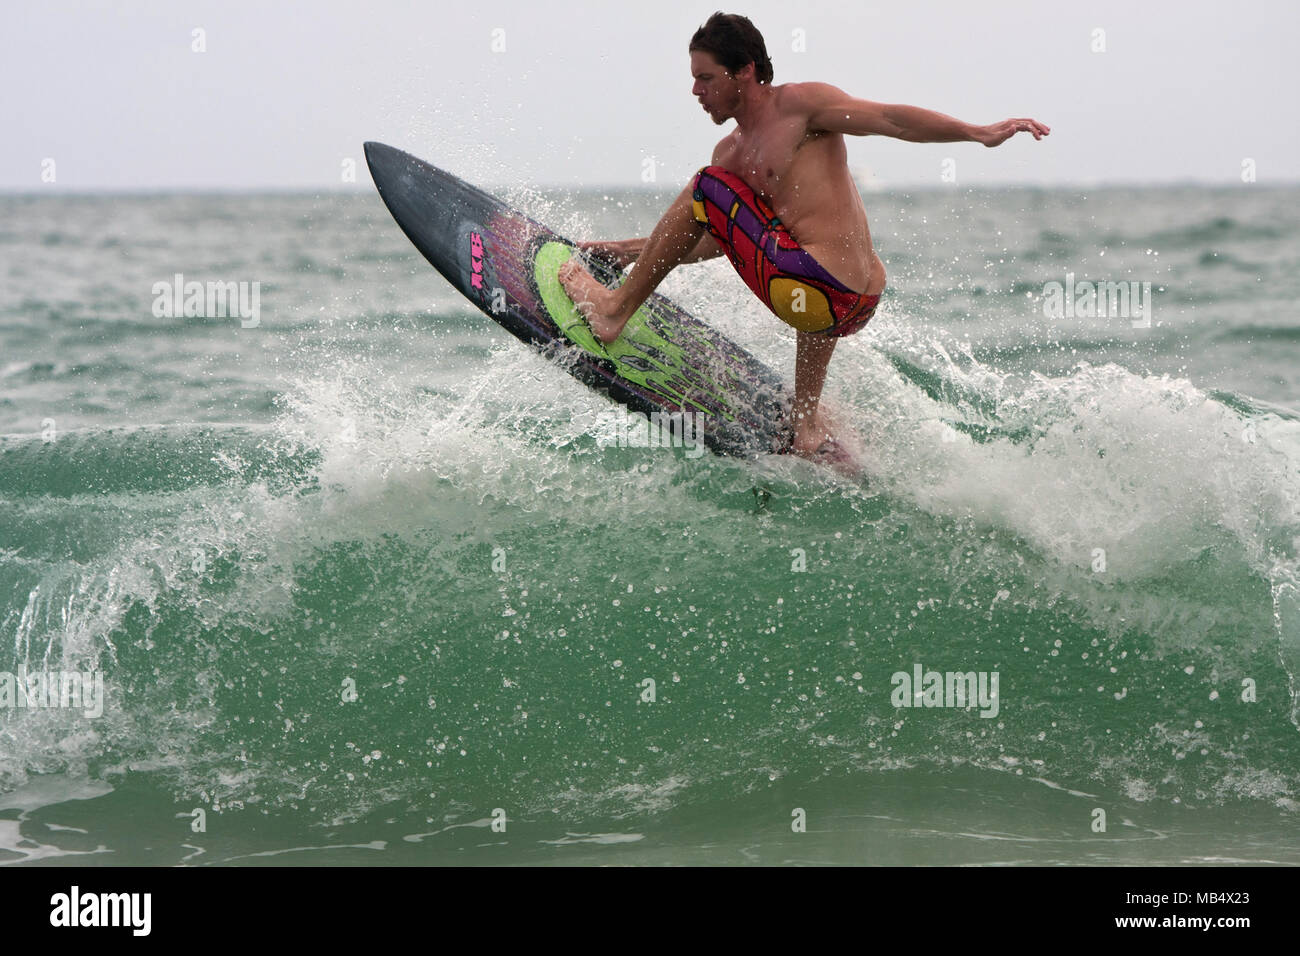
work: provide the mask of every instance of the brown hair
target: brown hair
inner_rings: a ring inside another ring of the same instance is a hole
[[[688,52],[703,51],[711,54],[729,72],[734,74],[748,64],[754,63],[756,80],[761,83],[772,83],[773,70],[762,35],[748,18],[733,14],[725,14],[719,11],[714,13],[696,32],[690,42]]]

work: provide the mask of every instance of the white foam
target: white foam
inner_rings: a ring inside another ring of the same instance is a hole
[[[34,811],[74,801],[91,800],[112,792],[113,788],[106,783],[63,774],[50,774],[30,778],[27,784],[9,793],[0,796],[0,811],[17,809],[21,812],[16,820],[0,820],[0,858],[8,851],[16,856],[11,859],[0,859],[0,865],[32,862],[37,860],[82,855],[91,855],[113,852],[102,845],[91,851],[67,850],[51,844],[44,844],[23,833],[23,825]],[[87,832],[79,828],[46,823],[51,831]]]

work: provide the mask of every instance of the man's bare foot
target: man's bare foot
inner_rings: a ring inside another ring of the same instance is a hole
[[[618,291],[607,288],[596,279],[574,258],[560,267],[558,274],[559,281],[579,311],[588,322],[597,338],[604,343],[611,343],[617,339],[632,313],[623,308]]]
[[[825,443],[833,440],[836,424],[827,411],[825,406],[817,407],[812,422],[805,421],[802,417],[795,423],[794,436],[791,451],[798,456],[811,458],[815,456],[818,449]]]
[[[853,432],[847,429],[824,408],[818,407],[813,425],[797,427],[791,449],[791,453],[822,465],[826,465],[843,474],[856,476],[863,470],[859,456],[861,443]]]

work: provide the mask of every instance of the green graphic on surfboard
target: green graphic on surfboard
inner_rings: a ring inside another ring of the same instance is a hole
[[[541,300],[548,313],[570,342],[588,352],[614,363],[620,376],[664,396],[683,408],[693,407],[701,411],[720,413],[730,420],[735,417],[722,391],[694,370],[683,347],[665,336],[662,328],[644,306],[633,315],[617,340],[604,344],[598,340],[558,280],[559,268],[573,256],[574,248],[565,243],[551,241],[541,245],[534,260],[535,279]],[[678,334],[690,334],[679,327]]]

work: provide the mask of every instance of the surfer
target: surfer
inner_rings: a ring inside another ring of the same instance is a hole
[[[807,458],[841,460],[844,452],[835,439],[835,425],[819,406],[828,364],[839,337],[859,331],[873,316],[886,283],[886,270],[872,243],[863,203],[848,168],[844,135],[883,135],[917,143],[978,142],[993,148],[1023,130],[1040,139],[1051,130],[1033,119],[1019,117],[981,127],[921,108],[855,99],[833,85],[813,82],[772,85],[773,69],[760,32],[743,16],[714,13],[689,42],[692,93],[717,126],[733,118],[737,126],[716,145],[710,162],[692,178],[647,238],[581,243],[583,249],[614,260],[620,268],[636,263],[625,283],[613,290],[600,283],[575,258],[560,268],[560,282],[603,342],[615,341],[632,315],[674,267],[726,254],[742,278],[772,312],[797,330],[792,452]]]

